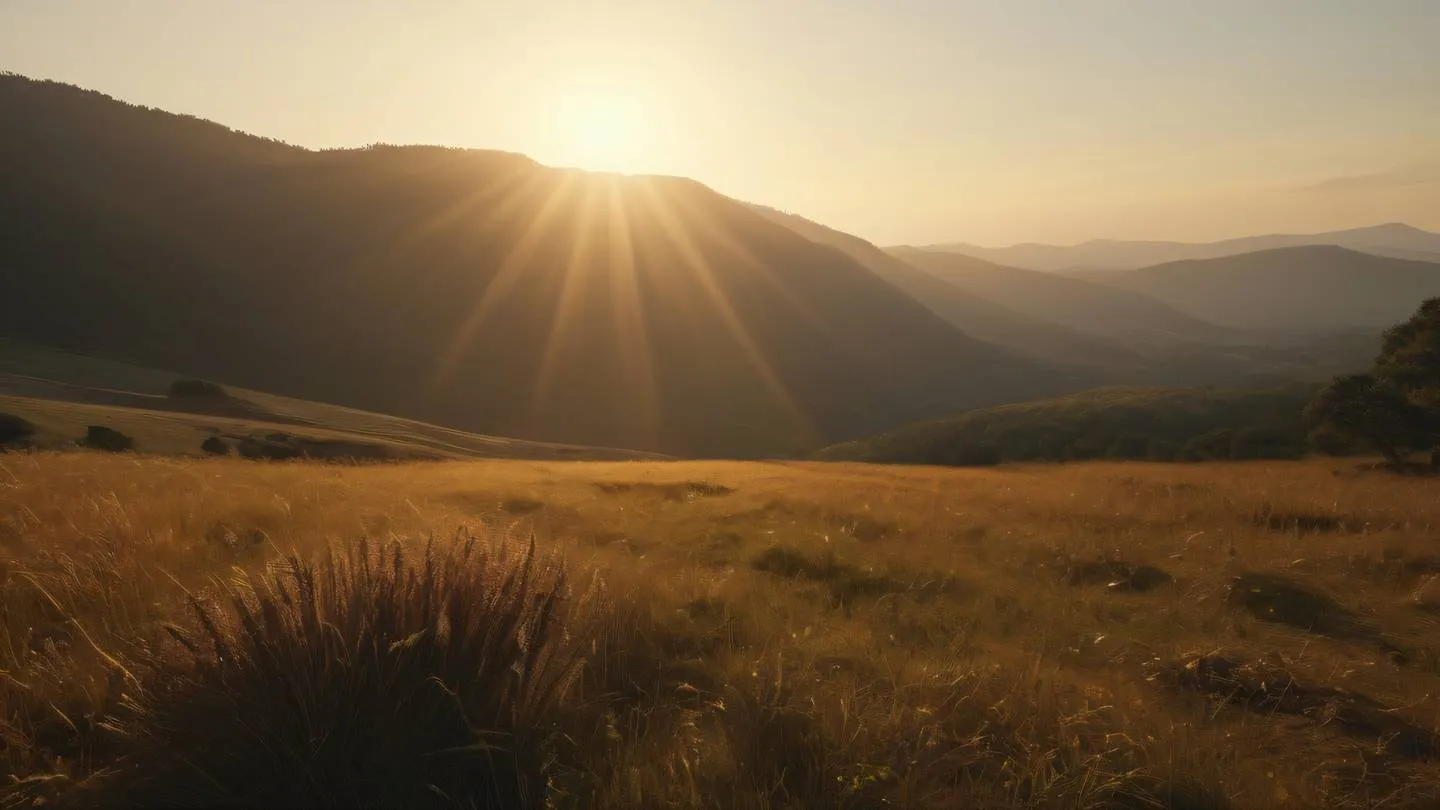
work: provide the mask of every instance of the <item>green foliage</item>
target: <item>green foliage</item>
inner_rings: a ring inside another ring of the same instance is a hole
[[[1400,463],[1413,452],[1434,450],[1440,442],[1440,298],[1427,300],[1409,320],[1388,330],[1372,373],[1340,376],[1319,394],[1307,410],[1307,418],[1318,433],[1333,434],[1359,442],[1381,454],[1392,464]]]
[[[1406,393],[1407,397],[1423,407],[1440,410],[1440,297],[1425,302],[1411,319],[1386,331],[1381,354],[1376,363],[1375,372],[1377,376]]]
[[[967,466],[1031,460],[1064,461],[1104,458],[1160,461],[1226,459],[1276,459],[1300,457],[1308,450],[1301,413],[1315,391],[1310,385],[1261,390],[1122,388],[1098,389],[1062,398],[970,411],[950,419],[908,426],[890,433],[825,449],[819,456],[826,459]]]
[[[557,705],[577,672],[578,662],[561,629],[561,605],[567,589],[564,571],[529,548],[489,547],[465,536],[447,548],[368,547],[363,543],[313,563],[293,557],[230,586],[221,607],[194,599],[194,630],[171,627],[180,654],[162,662],[136,699],[135,715],[122,727],[133,769],[103,785],[105,806],[164,807],[419,807],[524,808],[541,806]]]
[[[1316,425],[1330,427],[1342,434],[1357,438],[1392,462],[1398,462],[1423,444],[1425,413],[1408,400],[1400,390],[1369,374],[1341,376],[1321,392],[1307,409],[1307,417]]]
[[[218,436],[210,436],[201,443],[201,450],[207,454],[212,455],[227,455],[231,453],[231,449],[230,445]]]
[[[1229,458],[1230,450],[1234,443],[1234,429],[1226,427],[1216,429],[1195,437],[1186,442],[1182,447],[1179,455],[1182,460],[1195,461],[1223,460]]]
[[[1303,443],[1296,440],[1300,436],[1296,431],[1271,425],[1260,425],[1256,426],[1243,426],[1232,431],[1228,458],[1237,460],[1246,459],[1292,459],[1301,457],[1306,449]]]
[[[6,413],[0,413],[0,445],[23,442],[32,437],[35,432],[35,427],[31,422],[17,415]]]
[[[80,444],[85,447],[106,452],[125,452],[134,450],[134,439],[119,431],[105,426],[92,425],[87,427],[86,435],[80,440]]]

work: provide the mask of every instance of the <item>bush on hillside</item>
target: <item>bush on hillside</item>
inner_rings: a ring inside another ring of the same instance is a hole
[[[207,454],[212,455],[229,455],[231,451],[231,446],[218,436],[210,436],[201,443],[201,450]]]
[[[1299,430],[1287,427],[1256,425],[1238,428],[1232,433],[1228,458],[1235,460],[1278,460],[1299,458],[1304,455],[1305,445],[1305,438]]]
[[[1234,439],[1234,430],[1229,428],[1221,428],[1204,433],[1189,440],[1182,447],[1178,457],[1182,460],[1187,461],[1225,460],[1229,458]]]
[[[331,553],[312,563],[293,557],[231,587],[228,598],[217,604],[193,601],[197,625],[189,631],[171,627],[180,655],[161,664],[136,699],[136,713],[124,726],[129,766],[104,785],[106,806],[162,807],[414,807],[529,808],[541,806],[559,703],[578,671],[578,660],[561,624],[567,586],[562,566],[529,548],[492,547],[470,535],[445,548],[355,545],[347,554]]]
[[[108,452],[125,452],[134,450],[134,440],[121,432],[108,427],[92,425],[87,427],[86,436],[79,441],[81,445],[88,448]]]
[[[0,413],[0,445],[25,442],[29,440],[35,434],[35,426],[27,420],[14,414]]]

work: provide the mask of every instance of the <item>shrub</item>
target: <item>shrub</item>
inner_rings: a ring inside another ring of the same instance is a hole
[[[218,436],[210,436],[201,443],[201,450],[206,453],[212,455],[230,455],[231,449],[228,443]]]
[[[122,730],[129,745],[129,766],[104,784],[106,806],[223,807],[421,807],[528,808],[541,804],[558,705],[579,667],[561,626],[561,603],[567,586],[562,568],[528,548],[518,552],[481,543],[471,535],[443,549],[408,550],[398,542],[379,549],[362,543],[343,556],[331,553],[312,563],[292,557],[263,574],[231,584],[223,609],[192,599],[197,622],[193,632],[169,627],[179,647],[175,656],[160,661]]]
[[[1112,442],[1106,454],[1108,458],[1117,459],[1138,459],[1150,457],[1152,442],[1149,438],[1142,434],[1130,432],[1121,432]]]
[[[168,397],[176,399],[191,399],[222,400],[230,398],[226,389],[218,384],[209,381],[197,379],[181,379],[174,382],[169,386]]]
[[[1302,435],[1282,427],[1258,426],[1237,428],[1232,434],[1229,457],[1234,460],[1257,459],[1293,459],[1301,457],[1305,450],[1305,442]]]
[[[1179,454],[1179,458],[1189,461],[1225,460],[1229,458],[1232,445],[1234,430],[1225,428],[1210,431],[1191,439],[1184,444]]]
[[[257,439],[252,436],[247,436],[240,441],[237,447],[238,453],[244,458],[254,460],[290,460],[304,457],[304,451],[294,445],[267,439]]]
[[[1000,449],[990,444],[971,444],[954,449],[944,463],[953,466],[982,467],[999,465],[1002,461]]]
[[[121,432],[108,427],[91,425],[87,427],[87,433],[80,443],[86,447],[107,452],[126,452],[134,449],[134,440]]]
[[[35,426],[27,420],[16,415],[5,413],[0,413],[0,445],[25,441],[29,440],[35,433]]]

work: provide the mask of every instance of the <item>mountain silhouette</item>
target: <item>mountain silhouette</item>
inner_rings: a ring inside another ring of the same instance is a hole
[[[0,336],[86,352],[296,397],[390,413],[489,434],[694,455],[738,457],[790,453],[954,410],[1080,388],[1085,381],[970,337],[843,252],[817,244],[694,181],[665,177],[628,177],[549,168],[515,154],[423,147],[312,151],[236,132],[214,123],[121,103],[95,92],[11,75],[0,78],[0,257],[5,271],[0,306]]]
[[[1440,235],[1399,223],[1312,234],[1278,234],[1246,237],[1206,243],[1184,243],[1180,242],[1095,240],[1072,246],[1062,246],[1028,243],[1002,248],[989,248],[961,243],[934,245],[931,249],[963,254],[1010,266],[1050,272],[1086,272],[1133,269],[1176,261],[1209,259],[1288,247],[1332,245],[1374,255],[1425,261],[1440,261]]]
[[[896,248],[891,253],[959,287],[1033,317],[1056,323],[1081,333],[1149,343],[1199,342],[1220,343],[1238,342],[1241,338],[1230,331],[1187,315],[1168,304],[1139,292],[1055,274],[1004,266],[960,254],[931,250]]]
[[[752,204],[752,209],[814,242],[837,249],[905,292],[944,319],[972,336],[1033,358],[1081,367],[1102,367],[1113,373],[1134,372],[1142,362],[1140,355],[1117,342],[1087,334],[1023,312],[975,293],[898,255],[894,255],[859,237],[821,225],[798,215]]]
[[[1234,328],[1260,330],[1332,330],[1342,328],[1381,328],[1405,320],[1424,300],[1440,294],[1440,264],[1376,256],[1334,246],[1309,246],[1261,251],[1217,259],[1174,262],[1110,276],[1108,283],[1154,297],[1193,317]]]
[[[1137,292],[1067,276],[1006,267],[959,254],[910,248],[881,249],[867,241],[796,215],[753,204],[751,208],[814,242],[839,249],[967,333],[1024,355],[1083,369],[1084,375],[1110,384],[1182,386],[1208,385],[1271,386],[1294,380],[1321,380],[1368,366],[1379,347],[1378,330],[1327,329],[1298,333],[1227,328],[1196,319],[1155,298]]]

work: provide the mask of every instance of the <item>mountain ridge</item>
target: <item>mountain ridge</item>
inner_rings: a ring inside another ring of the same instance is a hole
[[[1267,330],[1295,330],[1357,328],[1381,329],[1404,320],[1425,299],[1440,294],[1440,263],[1383,257],[1330,244],[1277,248],[1224,257],[1176,261],[1117,274],[1107,278],[1107,283],[1153,296],[1194,317],[1238,329]]]
[[[907,293],[949,322],[980,339],[1043,360],[1081,366],[1109,366],[1138,367],[1143,358],[1135,352],[1117,343],[1038,318],[962,288],[857,236],[831,228],[798,215],[750,202],[751,209],[811,240],[842,251]]]
[[[957,253],[1026,269],[1059,272],[1133,269],[1187,259],[1219,258],[1273,248],[1331,244],[1387,257],[1440,261],[1440,235],[1403,223],[1390,223],[1309,234],[1271,234],[1241,237],[1210,242],[1094,239],[1072,245],[1058,245],[1030,242],[998,248],[984,247],[966,243],[942,243],[919,248]]]
[[[1220,327],[1185,314],[1164,302],[1133,290],[1102,285],[1066,276],[1004,266],[987,260],[942,251],[896,248],[891,253],[959,286],[1030,315],[1052,321],[1084,333],[1116,338],[1143,337],[1226,343],[1239,339]]]

